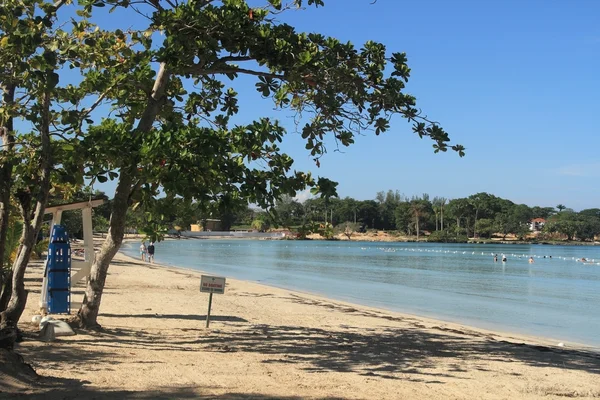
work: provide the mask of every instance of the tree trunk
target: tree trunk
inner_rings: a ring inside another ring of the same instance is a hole
[[[8,227],[8,223],[10,212],[10,197],[12,185],[12,174],[13,164],[9,155],[0,166],[0,293],[5,285],[9,286],[9,281],[4,282],[4,275],[1,270],[6,267],[4,263],[6,248],[6,242]],[[7,121],[2,121],[2,126],[0,126],[0,137],[2,146],[0,151],[8,153],[12,151],[14,147],[13,124],[13,119],[8,117]],[[14,101],[15,88],[14,85],[6,85],[2,87],[3,95],[3,104],[6,106]],[[2,307],[0,303],[0,311],[4,310],[6,306]]]
[[[476,227],[478,216],[478,209],[476,209],[474,225],[473,226],[473,237],[476,238],[477,238],[477,227]]]
[[[443,203],[440,210],[440,222],[442,232],[444,230],[443,217]]]
[[[108,234],[92,266],[86,288],[82,305],[77,315],[76,320],[80,327],[85,328],[94,328],[98,327],[97,318],[107,274],[110,263],[118,251],[123,240],[129,199],[131,192],[133,180],[133,171],[137,167],[134,165],[129,167],[129,170],[122,170],[119,179],[112,205],[112,209]]]
[[[417,242],[419,239],[419,234],[420,230],[419,221],[419,216],[416,216],[416,230]]]
[[[130,165],[122,167],[113,202],[108,234],[97,257],[92,266],[83,301],[74,322],[83,328],[93,329],[98,327],[97,318],[107,274],[110,263],[118,251],[123,239],[126,222],[126,215],[129,204],[129,199],[132,192],[137,165],[136,157],[134,156]],[[165,102],[164,95],[169,82],[170,74],[165,63],[161,63],[156,78],[151,96],[136,129],[139,132],[150,132],[158,114]]]
[[[456,218],[457,226],[456,233],[457,237],[457,239],[460,231],[460,217],[458,217]]]
[[[7,307],[11,296],[12,290],[12,280],[13,272],[11,268],[10,270],[7,274],[6,279],[4,286],[0,295],[0,312],[5,310]]]
[[[31,194],[22,192],[19,199],[23,220],[23,228],[22,241],[16,259],[13,264],[12,289],[11,297],[7,309],[0,314],[1,326],[15,328],[17,323],[23,312],[27,299],[27,292],[24,286],[24,275],[44,217],[46,205],[48,200],[50,187],[50,172],[52,163],[50,137],[50,94],[45,92],[41,109],[41,124],[39,128],[41,143],[41,147],[39,188],[37,189],[35,209],[32,218],[31,209]]]

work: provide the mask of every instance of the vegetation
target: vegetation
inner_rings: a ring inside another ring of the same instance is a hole
[[[271,211],[249,208],[239,208],[229,213],[234,224],[261,231],[276,227],[294,230],[304,239],[311,232],[331,237],[324,228],[331,225],[335,234],[343,234],[349,239],[356,233],[371,230],[397,231],[400,235],[421,237],[425,231],[428,241],[451,242],[465,242],[470,238],[485,240],[494,237],[505,240],[509,237],[520,240],[571,240],[590,241],[600,234],[600,209],[587,209],[577,213],[565,207],[560,211],[551,207],[530,206],[513,202],[487,193],[478,193],[465,198],[451,199],[436,197],[432,198],[426,194],[409,198],[391,190],[387,192],[379,192],[374,200],[358,200],[348,197],[341,199],[332,196],[326,200],[320,197],[309,199],[301,203],[290,196],[283,196]],[[159,209],[168,209],[172,211],[163,221],[165,229],[171,229],[178,224],[185,229],[205,217],[193,203],[178,202],[175,207],[169,199],[159,199],[155,202]],[[537,231],[532,231],[530,224],[536,218],[543,218],[546,224]],[[138,229],[143,223],[131,226]],[[209,216],[219,218],[218,214]]]
[[[247,84],[283,113],[294,115],[308,151],[318,167],[329,146],[340,147],[352,145],[355,135],[371,131],[378,135],[390,130],[390,120],[395,114],[408,119],[415,134],[432,140],[435,152],[451,150],[463,155],[464,147],[450,144],[447,132],[421,115],[414,97],[403,92],[410,75],[405,53],[387,53],[384,45],[370,41],[361,47],[316,33],[299,33],[291,26],[280,22],[279,14],[304,6],[323,6],[323,0],[292,0],[287,6],[279,0],[267,0],[264,6],[252,8],[243,0],[132,0],[5,0],[0,6],[0,88],[3,97],[0,112],[0,261],[5,258],[9,222],[15,208],[24,226],[17,254],[10,268],[12,286],[9,304],[0,315],[2,326],[15,327],[28,298],[22,280],[43,222],[45,208],[54,187],[67,184],[78,190],[86,183],[117,180],[116,192],[103,221],[108,221],[108,233],[92,267],[77,321],[84,328],[96,327],[107,271],[130,223],[142,224],[141,230],[159,237],[172,209],[159,206],[158,196],[165,196],[162,204],[180,205],[185,212],[176,214],[178,227],[195,218],[188,211],[203,215],[219,215],[226,229],[250,203],[270,211],[279,199],[309,187],[325,201],[324,234],[329,235],[326,215],[335,193],[335,182],[293,169],[293,160],[277,146],[287,131],[272,118],[230,122],[239,110],[237,89]],[[128,21],[118,30],[96,24],[107,13],[114,13],[113,21]],[[131,26],[129,20],[143,21]],[[23,122],[15,130],[14,121]]]
[[[305,226],[310,222],[330,223],[337,228],[338,233],[342,233],[347,225],[356,223],[359,227],[351,230],[370,229],[392,231],[397,230],[400,234],[419,237],[424,233],[442,232],[428,237],[428,240],[450,242],[450,235],[459,241],[466,241],[467,237],[483,239],[489,239],[496,236],[505,240],[509,235],[521,240],[531,238],[532,232],[530,225],[531,220],[537,218],[545,219],[545,225],[536,233],[538,240],[592,240],[600,234],[600,209],[587,209],[577,213],[565,207],[558,211],[551,207],[530,206],[513,202],[487,193],[478,193],[468,197],[448,200],[436,197],[432,199],[426,194],[409,198],[401,195],[397,190],[385,192],[379,192],[374,200],[361,201],[348,197],[342,199],[331,198],[326,205],[324,199],[316,198],[300,203],[292,199],[285,199],[275,207],[276,215],[285,216],[277,221],[286,227]]]

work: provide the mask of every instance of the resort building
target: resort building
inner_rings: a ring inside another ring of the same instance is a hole
[[[538,232],[542,230],[546,222],[546,220],[542,218],[535,218],[529,222],[529,227],[530,231],[534,232]]]

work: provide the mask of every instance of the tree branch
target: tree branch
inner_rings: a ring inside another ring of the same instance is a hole
[[[97,108],[106,97],[113,88],[114,88],[124,80],[125,79],[120,79],[122,80],[118,80],[106,89],[96,100],[90,107],[84,110],[83,111],[81,115],[81,119],[83,119],[87,117],[96,108]]]
[[[226,62],[245,61],[249,61],[255,59],[249,56],[227,56],[225,57],[220,58],[216,61],[221,62]]]
[[[201,65],[197,64],[181,71],[185,74],[189,74],[198,76],[211,75],[225,74],[234,73],[239,73],[249,75],[260,76],[268,78],[285,80],[285,75],[276,74],[267,72],[245,69],[232,66],[220,68],[210,69],[204,69]]]

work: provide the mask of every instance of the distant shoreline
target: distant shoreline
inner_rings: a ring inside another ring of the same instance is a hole
[[[309,236],[305,239],[297,239],[289,237],[266,237],[246,236],[239,234],[235,236],[229,235],[197,236],[180,236],[168,235],[164,239],[173,240],[186,240],[190,239],[205,240],[224,239],[247,240],[309,240],[367,242],[396,243],[426,243],[449,244],[454,244],[454,242],[431,241],[407,237],[400,237],[384,232],[380,232],[376,235],[370,234],[355,234],[349,239],[344,235],[337,235],[332,239],[327,239],[315,234]],[[600,242],[554,241],[533,241],[489,240],[491,239],[479,240],[471,239],[466,242],[458,242],[458,244],[482,244],[505,245],[540,245],[553,246],[557,245],[572,246],[599,246]],[[134,234],[126,234],[123,241],[142,241],[144,235]]]

